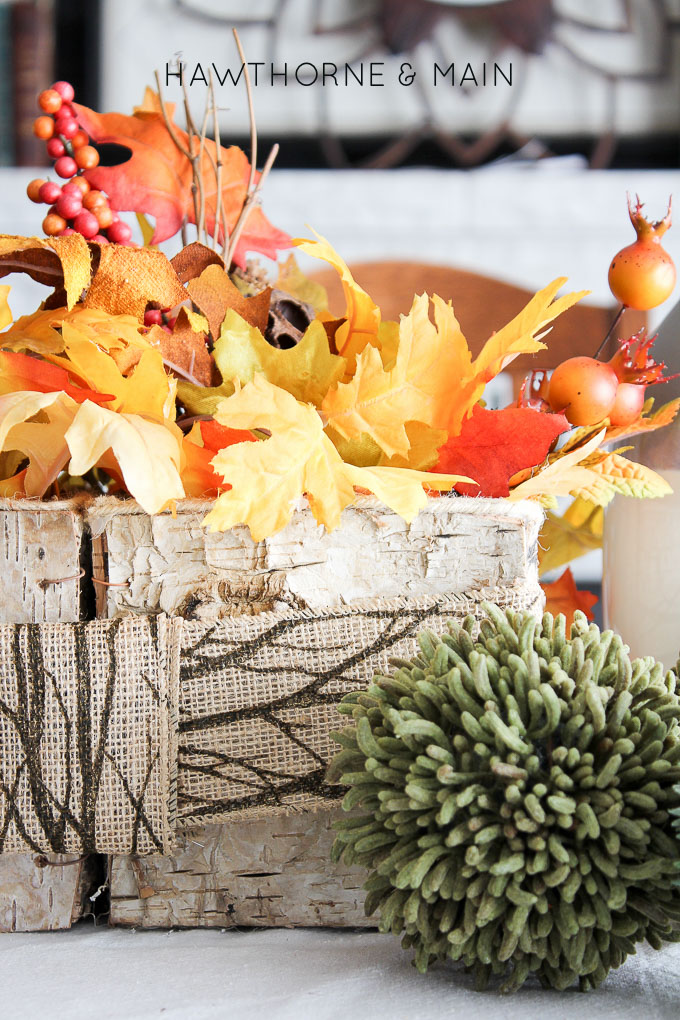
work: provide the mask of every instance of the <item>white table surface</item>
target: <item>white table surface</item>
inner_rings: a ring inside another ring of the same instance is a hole
[[[371,932],[317,930],[147,931],[95,928],[88,921],[66,932],[0,935],[0,1015],[8,1020],[152,1020],[307,1020],[539,1020],[568,1020],[586,1015],[589,1020],[676,1020],[680,1015],[680,945],[670,945],[659,953],[643,947],[593,993],[543,991],[536,983],[509,997],[473,991],[471,978],[452,965],[438,966],[423,977],[416,972],[396,938]]]

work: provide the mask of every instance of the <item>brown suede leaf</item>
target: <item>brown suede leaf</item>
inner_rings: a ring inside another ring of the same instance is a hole
[[[219,338],[222,323],[228,310],[233,309],[247,322],[264,333],[268,319],[271,291],[269,287],[252,297],[245,297],[232,282],[225,270],[217,265],[210,265],[201,272],[199,277],[190,281],[186,288],[192,300],[208,321],[212,337],[215,342]]]
[[[187,293],[182,286],[172,265],[165,255],[157,250],[110,244],[101,247],[100,261],[86,297],[83,303],[85,307],[94,307],[112,314],[130,314],[142,321],[148,303],[154,303],[163,308],[173,308],[187,299]]]
[[[52,286],[57,290],[65,289],[67,306],[70,310],[78,301],[90,282],[91,270],[90,252],[86,241],[79,233],[62,237],[43,238],[8,235],[0,235],[0,278],[15,272],[25,273],[37,282]]]
[[[217,265],[224,269],[224,263],[221,257],[212,249],[199,242],[192,242],[171,259],[171,263],[181,283],[186,284],[190,281],[200,276],[203,271],[210,265]]]
[[[207,338],[205,333],[193,331],[186,310],[183,306],[179,312],[171,334],[159,326],[155,326],[145,335],[150,343],[160,351],[167,367],[181,378],[198,385],[206,386],[219,385],[220,376],[206,344]]]

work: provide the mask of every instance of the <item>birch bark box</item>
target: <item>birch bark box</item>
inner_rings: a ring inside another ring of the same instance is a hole
[[[333,820],[339,813],[340,790],[326,782],[326,768],[335,748],[329,733],[343,723],[335,708],[342,695],[386,668],[390,655],[411,655],[422,626],[443,627],[447,619],[479,612],[483,600],[538,613],[543,605],[537,578],[537,540],[542,514],[536,504],[448,497],[432,500],[411,525],[368,497],[344,512],[341,527],[328,535],[302,507],[279,534],[255,544],[244,526],[213,535],[201,526],[210,503],[184,500],[174,512],[148,517],[133,501],[110,498],[44,503],[15,502],[2,508],[4,570],[9,582],[1,620],[16,625],[40,623],[39,640],[48,659],[53,626],[78,626],[85,671],[98,668],[91,648],[106,641],[113,659],[126,641],[138,643],[125,648],[136,690],[109,688],[118,728],[113,747],[118,786],[98,781],[98,806],[73,845],[109,854],[85,858],[97,871],[108,859],[112,923],[142,926],[365,925],[361,870],[329,862]],[[34,855],[0,855],[0,924],[13,929],[67,926],[80,912],[89,863],[47,870],[35,881]],[[162,758],[160,781],[143,781],[144,800],[127,771],[127,762],[152,753]],[[70,691],[62,692],[58,706],[65,716]],[[117,701],[135,707],[131,724]],[[176,678],[175,704],[166,693]],[[173,738],[163,739],[178,714]],[[75,623],[96,615],[101,623]],[[108,803],[117,790],[121,803]]]
[[[65,501],[46,503],[0,500],[0,525],[2,540],[0,548],[0,571],[4,581],[0,609],[0,623],[74,622],[86,615],[81,579],[81,561],[87,558],[84,523],[76,501]],[[19,855],[0,854],[0,932],[67,928],[82,915],[87,892],[97,886],[91,860],[81,860],[78,855],[52,855],[53,865],[44,867],[33,852]]]
[[[505,606],[539,611],[543,602],[537,579],[537,539],[542,514],[534,504],[480,499],[434,498],[411,525],[369,498],[344,512],[341,528],[329,534],[315,524],[309,512],[301,509],[281,533],[255,544],[245,527],[213,535],[200,526],[208,505],[192,500],[179,505],[177,515],[146,516],[132,501],[98,500],[88,511],[95,574],[105,574],[110,586],[98,586],[98,613],[110,617],[162,613],[185,617],[179,699],[178,850],[173,856],[111,857],[111,922],[138,926],[313,925],[365,925],[361,870],[329,863],[333,819],[338,816],[338,791],[325,783],[326,766],[335,749],[329,733],[342,723],[334,708],[341,695],[386,668],[389,655],[413,654],[417,630],[477,611],[485,597]]]

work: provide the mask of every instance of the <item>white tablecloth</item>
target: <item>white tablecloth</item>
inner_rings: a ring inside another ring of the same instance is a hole
[[[396,938],[369,932],[317,930],[145,931],[93,928],[90,921],[66,932],[0,935],[0,1015],[8,1020],[152,1020],[308,1020],[543,1020],[568,1020],[586,1016],[590,1020],[676,1020],[680,1015],[680,946],[669,946],[659,953],[644,947],[596,991],[588,994],[549,992],[533,984],[511,997],[473,991],[471,978],[452,965],[434,967],[427,976],[418,975]]]

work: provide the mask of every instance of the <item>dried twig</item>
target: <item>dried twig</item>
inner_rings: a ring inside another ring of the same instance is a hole
[[[221,142],[218,111],[215,97],[213,73],[211,68],[209,76],[209,88],[210,104],[213,117],[215,140],[216,178],[216,199],[214,219],[213,248],[217,248],[219,233],[222,217],[222,165]],[[225,236],[223,243],[227,244]]]
[[[197,240],[201,241],[201,229],[200,225],[205,202],[201,158],[201,154],[204,142],[203,135],[198,143],[198,151],[195,147],[199,135],[191,113],[188,94],[188,90],[184,76],[181,77],[186,125],[190,145],[192,169],[192,193],[197,231]]]
[[[274,163],[279,151],[279,146],[277,142],[271,149],[254,190],[247,197],[231,236],[229,246],[224,260],[226,267],[230,266],[236,248],[247,219],[254,205],[264,183]]]
[[[254,187],[258,153],[258,145],[252,86],[245,56],[237,29],[232,30],[237,49],[244,69],[244,76],[248,106],[250,130],[250,173],[247,190],[247,195],[251,194]]]

